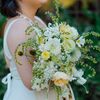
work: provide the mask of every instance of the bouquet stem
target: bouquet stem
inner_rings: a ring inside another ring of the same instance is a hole
[[[59,94],[58,92],[57,99],[57,100],[61,100],[59,98]]]

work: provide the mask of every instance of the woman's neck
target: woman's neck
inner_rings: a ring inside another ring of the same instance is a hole
[[[34,21],[34,16],[35,16],[38,9],[39,8],[27,7],[23,6],[21,9],[20,13],[21,11],[21,13],[29,18]]]

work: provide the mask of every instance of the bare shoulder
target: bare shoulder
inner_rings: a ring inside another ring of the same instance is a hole
[[[9,31],[8,30],[9,36],[9,37],[20,36],[18,35],[22,36],[20,35],[26,35],[24,34],[25,32],[25,31],[29,25],[28,21],[23,18],[19,17],[15,18],[12,18],[8,20],[6,25],[5,30],[8,29]],[[10,24],[11,24],[11,25],[10,26]]]
[[[14,52],[17,46],[27,40],[26,39],[25,31],[29,25],[29,23],[27,22],[28,21],[22,18],[17,18],[15,19],[9,19],[7,23],[7,24],[6,28],[7,27],[6,29],[10,30],[6,32],[8,32],[7,40],[8,42],[8,46],[10,47],[11,51],[13,51]],[[10,23],[11,25],[9,28]]]
[[[11,27],[12,30],[15,26],[20,27],[18,26],[23,26],[23,27],[28,25],[28,23],[24,18],[20,17],[16,17],[8,19],[6,24],[6,28],[12,23],[13,23]]]

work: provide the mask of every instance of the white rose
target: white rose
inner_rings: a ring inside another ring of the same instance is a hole
[[[76,39],[78,38],[79,34],[77,30],[78,29],[76,29],[73,27],[71,27],[71,33],[72,31],[71,38],[75,40]]]
[[[50,39],[46,42],[45,46],[45,50],[51,51],[49,52],[53,54],[56,55],[60,54],[61,50],[61,48],[60,39],[56,38],[48,38]]]
[[[75,42],[72,40],[68,39],[64,39],[63,44],[62,42],[63,49],[64,47],[65,52],[70,53],[75,49]]]

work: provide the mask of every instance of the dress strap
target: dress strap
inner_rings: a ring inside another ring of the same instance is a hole
[[[13,24],[19,20],[23,19],[22,18],[18,18],[14,20],[9,24],[9,25],[5,31],[4,38],[4,42],[3,46],[4,48],[4,52],[8,59],[11,60],[12,59],[12,55],[10,51],[7,43],[9,43],[7,41],[7,37],[10,29]]]

